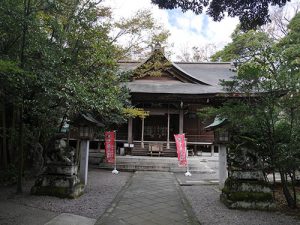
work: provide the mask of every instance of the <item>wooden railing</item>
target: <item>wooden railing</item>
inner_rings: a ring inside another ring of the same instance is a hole
[[[214,135],[186,135],[187,141],[188,142],[206,142],[210,143],[214,141]]]

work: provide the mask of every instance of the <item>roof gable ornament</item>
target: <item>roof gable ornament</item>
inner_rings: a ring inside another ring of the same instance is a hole
[[[150,56],[142,63],[133,70],[133,77],[132,75],[133,80],[136,79],[141,79],[145,77],[161,77],[162,75],[166,75],[166,74],[176,80],[180,81],[184,83],[190,83],[208,85],[210,85],[197,79],[186,72],[167,59],[163,52],[162,48],[160,44],[161,43],[156,43]]]
[[[158,42],[156,42],[154,46],[154,49],[152,50],[161,50],[162,48],[160,43]]]
[[[151,55],[150,56],[146,61],[141,64],[134,70],[133,74],[133,78],[135,79],[142,78],[147,76],[154,77],[160,77],[165,72],[169,69],[171,68],[172,64],[164,55],[162,51],[161,52],[161,47],[159,43],[155,44],[155,45]]]

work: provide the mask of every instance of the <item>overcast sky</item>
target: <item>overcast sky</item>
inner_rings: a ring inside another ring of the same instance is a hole
[[[171,50],[174,52],[173,60],[178,53],[179,55],[181,48],[189,48],[193,46],[202,46],[209,43],[214,43],[220,50],[226,43],[230,42],[230,35],[238,23],[238,19],[227,18],[219,22],[213,22],[211,18],[204,14],[196,15],[190,11],[183,13],[179,9],[173,10],[161,10],[156,5],[152,5],[150,0],[106,0],[105,4],[109,6],[113,9],[113,14],[114,18],[129,17],[135,14],[139,9],[150,9],[154,17],[159,23],[163,24],[165,28],[169,30],[171,34],[168,40],[169,43],[174,45]]]
[[[190,48],[194,46],[203,46],[206,44],[211,43],[215,44],[218,50],[223,48],[231,40],[230,36],[238,23],[238,18],[226,18],[219,22],[215,22],[204,13],[200,15],[196,15],[190,11],[183,13],[179,9],[173,10],[161,10],[156,5],[152,5],[150,0],[105,0],[105,4],[112,8],[114,18],[129,17],[135,14],[139,9],[147,9],[151,10],[155,19],[160,23],[164,25],[164,27],[170,31],[171,35],[167,41],[175,46],[170,50],[174,53],[172,59],[176,61],[176,55],[180,54],[181,48]],[[291,0],[293,2],[299,0]]]

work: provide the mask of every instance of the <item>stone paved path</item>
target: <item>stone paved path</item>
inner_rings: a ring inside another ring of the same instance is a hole
[[[130,181],[119,194],[112,205],[100,219],[95,223],[98,225],[124,225],[122,224],[131,225],[163,225],[170,224],[174,225],[199,224],[190,206],[179,187],[175,177],[173,173],[162,172],[137,171]]]

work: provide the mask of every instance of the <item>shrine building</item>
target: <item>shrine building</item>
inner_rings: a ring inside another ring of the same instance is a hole
[[[214,136],[212,131],[207,131],[204,129],[208,124],[203,123],[197,115],[197,110],[207,106],[220,106],[227,98],[235,98],[240,97],[233,94],[229,94],[225,92],[220,84],[220,80],[230,80],[232,76],[236,75],[233,68],[230,63],[216,62],[218,63],[194,63],[184,62],[174,63],[170,61],[165,57],[161,48],[157,47],[153,51],[149,58],[142,62],[135,62],[123,61],[118,63],[122,71],[130,71],[132,75],[130,80],[124,84],[130,91],[132,105],[137,108],[141,108],[149,112],[149,116],[145,118],[135,118],[129,119],[127,124],[117,129],[117,139],[118,143],[129,149],[131,155],[144,156],[149,155],[150,148],[159,148],[161,153],[159,156],[176,156],[176,150],[174,138],[174,134],[185,133],[188,147],[192,152],[192,154],[196,154],[204,148],[214,150]]]

